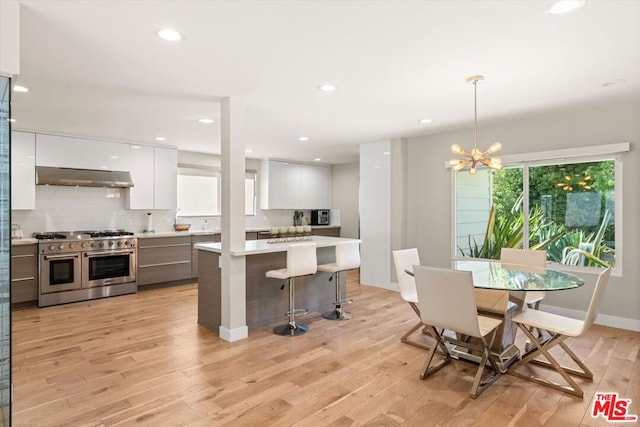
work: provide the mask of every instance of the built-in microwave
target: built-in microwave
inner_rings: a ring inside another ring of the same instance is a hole
[[[311,210],[311,225],[329,225],[330,223],[330,210],[326,209],[324,210]]]

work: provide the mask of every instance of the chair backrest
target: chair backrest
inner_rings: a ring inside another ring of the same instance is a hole
[[[416,290],[415,281],[414,277],[406,273],[405,269],[412,270],[414,265],[421,265],[417,248],[409,248],[411,249],[396,250],[392,252],[396,274],[400,291],[401,297],[406,301],[414,299]]]
[[[336,266],[340,272],[341,271],[359,268],[361,263],[360,254],[360,242],[356,240],[357,241],[345,241],[336,243],[335,250]]]
[[[287,271],[290,277],[300,276],[314,274],[317,272],[317,265],[316,244],[312,242],[305,242],[303,243],[297,243],[287,246]]]
[[[596,282],[594,290],[587,312],[583,327],[581,333],[587,330],[593,323],[597,317],[599,305],[604,295],[607,284],[610,276],[611,268],[609,267],[600,273]]]
[[[543,250],[516,249],[512,248],[501,248],[501,254],[500,258],[501,262],[509,264],[525,265],[526,266],[543,268],[546,266],[547,256],[547,252]]]
[[[424,324],[443,328],[471,336],[482,337],[479,327],[472,272],[452,270],[421,266],[415,266],[414,270],[420,315]]]

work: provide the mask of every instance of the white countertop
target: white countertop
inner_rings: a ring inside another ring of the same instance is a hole
[[[261,240],[250,240],[246,241],[244,250],[231,250],[231,256],[239,256],[259,254],[279,252],[283,252],[286,251],[288,246],[298,242],[268,243],[269,239],[265,239]],[[331,247],[342,241],[360,241],[359,239],[343,238],[320,236],[312,236],[310,241],[316,243],[317,247]],[[221,253],[222,249],[221,242],[214,243],[198,243],[193,246],[197,249],[213,252]]]
[[[11,245],[23,245],[34,244],[38,243],[38,240],[34,238],[23,238],[21,239],[12,239],[11,241]]]
[[[211,228],[206,230],[198,230],[176,231],[166,231],[150,233],[134,233],[135,237],[143,238],[164,237],[174,237],[188,235],[207,235],[220,234],[222,230],[218,229]],[[263,232],[270,231],[270,228],[260,227],[262,228],[246,228],[244,232]],[[327,226],[311,226],[312,229],[318,229],[341,228],[341,226],[337,225],[329,225]]]

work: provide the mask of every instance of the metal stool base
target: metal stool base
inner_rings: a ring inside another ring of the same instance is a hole
[[[352,315],[343,311],[342,311],[332,310],[334,311],[329,311],[322,314],[322,317],[329,320],[348,320],[352,319]]]
[[[273,331],[276,334],[283,336],[297,336],[305,334],[309,330],[308,326],[296,323],[295,325],[287,324],[281,325],[274,328]]]

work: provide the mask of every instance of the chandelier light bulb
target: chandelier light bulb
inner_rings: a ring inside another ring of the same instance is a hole
[[[451,147],[451,151],[456,154],[461,154],[461,155],[466,152],[464,150],[460,145],[456,144],[453,144]]]

